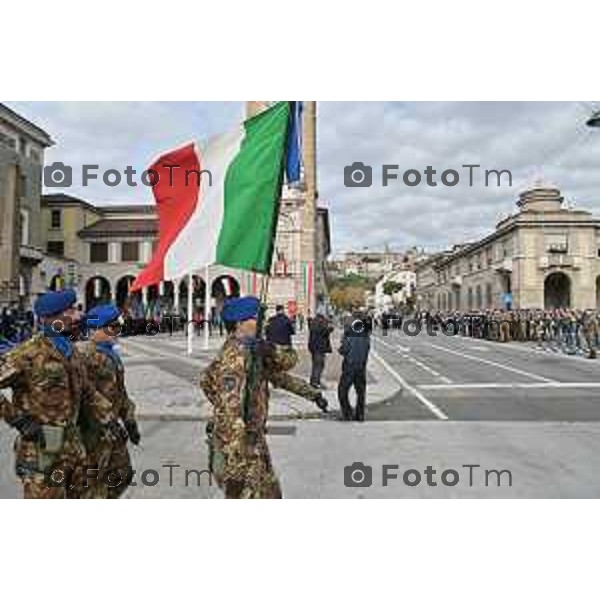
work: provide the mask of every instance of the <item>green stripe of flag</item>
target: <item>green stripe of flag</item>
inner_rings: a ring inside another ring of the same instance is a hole
[[[289,102],[280,102],[244,123],[245,132],[239,151],[227,169],[224,184],[224,206],[223,221],[217,245],[216,262],[224,265],[266,273],[270,271],[278,208],[282,182],[286,141],[290,114]]]

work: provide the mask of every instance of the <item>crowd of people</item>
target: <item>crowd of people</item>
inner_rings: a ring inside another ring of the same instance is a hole
[[[424,328],[435,332],[444,330],[447,335],[458,335],[501,342],[532,342],[540,349],[555,352],[596,358],[597,350],[600,345],[600,314],[595,310],[581,310],[565,308],[557,308],[552,310],[530,309],[502,310],[491,310],[468,312],[418,312],[413,315],[383,314],[374,322],[383,330],[403,327],[403,322],[411,319]]]
[[[34,315],[32,311],[26,311],[21,309],[4,307],[0,313],[0,354],[3,354],[32,336],[34,324]]]

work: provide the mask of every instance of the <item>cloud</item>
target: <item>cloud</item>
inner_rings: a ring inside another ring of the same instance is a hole
[[[495,102],[319,103],[318,137],[320,194],[330,205],[334,248],[338,252],[356,247],[356,240],[361,239],[361,246],[381,248],[386,242],[399,248],[414,244],[430,248],[440,248],[474,239],[492,231],[499,219],[514,211],[518,193],[537,180],[554,183],[575,206],[600,211],[600,131],[587,128],[584,124],[594,105],[581,102]],[[420,186],[410,188],[397,181],[386,187],[381,186],[381,163],[399,164],[399,174],[408,169],[424,170],[429,164],[436,170],[438,181],[442,170],[458,169],[462,181],[455,187],[428,187],[424,176]],[[373,186],[369,188],[346,188],[343,184],[343,168],[357,160],[373,166]],[[512,188],[505,182],[499,187],[484,187],[481,176],[485,169],[509,169],[513,174]],[[463,164],[480,164],[479,177],[471,188]]]
[[[81,164],[99,164],[99,174],[110,168],[123,172],[127,166],[132,166],[137,172],[133,180],[139,182],[139,176],[153,161],[159,155],[191,141],[202,141],[226,130],[242,118],[244,110],[243,103],[235,102],[13,102],[8,104],[15,110],[42,127],[51,135],[56,144],[47,151],[45,159],[46,165],[58,160],[74,168],[74,185],[67,191],[93,203],[104,204],[128,202],[135,203],[152,202],[151,189],[141,184],[136,187],[127,186],[123,175],[122,184],[113,188],[107,186],[101,181],[91,181],[87,187],[80,187]]]
[[[518,193],[538,179],[557,185],[573,206],[600,211],[600,131],[584,126],[594,104],[580,102],[322,102],[318,104],[318,171],[320,199],[330,208],[334,252],[360,247],[382,248],[386,242],[397,248],[415,245],[438,249],[472,240],[492,231],[498,220],[514,211]],[[57,143],[47,152],[46,162],[61,161],[76,168],[85,162],[99,163],[101,171],[110,168],[122,169],[131,164],[140,174],[158,154],[194,139],[203,140],[228,129],[242,118],[244,106],[238,102],[11,102],[10,106],[47,130]],[[429,164],[437,171],[436,180],[445,169],[457,169],[462,179],[456,187],[428,186],[424,178],[419,186],[409,187],[396,180],[386,187],[381,186],[381,164],[398,164],[400,177],[406,169],[424,170]],[[151,192],[146,186],[109,188],[99,181],[86,188],[72,187],[71,192],[95,203],[151,202]],[[346,188],[343,183],[343,167],[359,160],[373,167],[373,186],[369,188]],[[504,180],[500,187],[483,185],[484,169],[509,169],[513,175],[512,187]],[[462,164],[481,164],[472,188]]]

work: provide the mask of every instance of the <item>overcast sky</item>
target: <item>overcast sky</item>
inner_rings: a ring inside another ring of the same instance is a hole
[[[597,102],[389,102],[322,102],[318,104],[318,174],[321,202],[330,208],[333,243],[336,254],[348,249],[381,248],[387,243],[396,250],[415,245],[438,250],[452,244],[472,240],[492,230],[498,220],[514,211],[518,193],[538,180],[558,186],[569,203],[592,210],[600,217],[600,129],[586,128],[585,121]],[[57,144],[47,152],[46,164],[59,160],[80,172],[82,162],[100,164],[100,173],[109,168],[123,169],[130,165],[140,173],[158,155],[192,139],[202,140],[231,128],[243,117],[243,103],[80,102],[10,102],[6,104],[47,130]],[[136,189],[123,184],[112,189],[97,181],[82,189],[76,174],[73,188],[62,190],[98,204],[152,201],[150,189],[140,184]],[[373,167],[373,186],[366,188],[345,188],[344,167],[358,160]],[[428,187],[425,174],[420,185],[408,188],[401,180],[405,169],[423,170],[430,165],[436,170],[437,187]],[[485,169],[509,169],[513,174],[512,188],[505,176],[499,188],[494,178],[486,188],[483,173]],[[382,186],[382,163],[399,165],[398,180]],[[446,169],[457,169],[461,182],[452,188],[442,185],[439,174]],[[465,164],[480,164],[471,188]]]

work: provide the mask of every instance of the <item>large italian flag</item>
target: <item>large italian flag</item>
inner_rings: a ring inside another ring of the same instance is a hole
[[[215,264],[265,273],[270,270],[277,215],[293,108],[289,102],[279,102],[243,123],[237,129],[214,139],[202,150],[194,144],[190,144],[160,157],[150,168],[157,176],[153,186],[159,222],[158,245],[151,261],[135,280],[131,291],[167,280],[177,279],[210,265]]]

